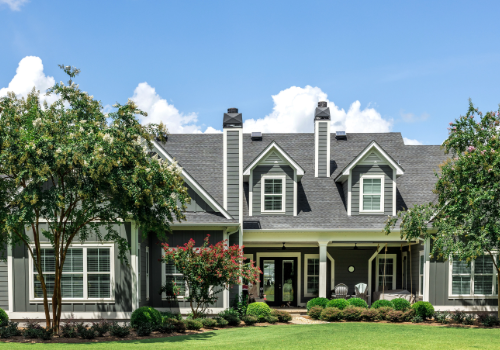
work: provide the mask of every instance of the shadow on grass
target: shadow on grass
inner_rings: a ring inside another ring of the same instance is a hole
[[[186,335],[171,336],[169,337],[153,338],[137,340],[132,340],[114,341],[108,343],[132,344],[142,344],[165,343],[174,343],[188,341],[188,340],[203,341],[210,339],[217,335],[216,332],[210,331],[212,332],[207,332],[198,334]],[[77,345],[95,345],[95,343],[80,343]],[[105,344],[104,342],[99,344]]]

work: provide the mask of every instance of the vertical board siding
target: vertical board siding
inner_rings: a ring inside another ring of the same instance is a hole
[[[327,149],[328,143],[327,138],[329,137],[328,133],[328,129],[327,122],[319,122],[318,125],[318,165],[317,163],[318,169],[318,177],[326,177],[330,175],[327,172],[327,162],[329,161],[327,158]]]
[[[352,178],[351,201],[352,199],[351,208],[351,215],[360,215],[359,209],[361,204],[360,193],[361,175],[367,174],[372,175],[384,175],[384,213],[380,213],[380,215],[392,215],[393,197],[393,171],[391,167],[387,165],[357,165],[352,171]]]
[[[146,286],[147,282],[146,267],[146,245],[148,247],[149,237],[142,237],[142,233],[139,229],[140,254],[140,259],[139,263],[140,265],[140,279],[141,297],[139,301],[139,307],[148,306],[150,302],[146,298]]]
[[[240,154],[239,143],[240,131],[227,131],[227,171],[227,210],[229,214],[236,218],[239,216],[239,195],[240,191],[239,184],[240,171],[243,171],[239,167],[239,158]]]
[[[253,201],[252,206],[253,216],[264,215],[293,215],[293,187],[294,182],[293,177],[293,169],[287,165],[259,165],[253,169]],[[286,202],[285,213],[261,213],[261,195],[262,177],[265,175],[286,175],[286,190],[285,188]]]
[[[186,211],[189,212],[213,212],[213,210],[195,191],[186,183],[184,183],[184,185],[187,189],[188,190],[188,194],[191,198],[191,202],[190,203],[186,203]]]
[[[8,283],[9,285],[8,276],[8,264],[6,260],[4,261],[0,261],[0,308],[6,310],[9,308],[8,291]],[[7,247],[5,244],[4,250],[5,254],[5,259],[7,256]]]

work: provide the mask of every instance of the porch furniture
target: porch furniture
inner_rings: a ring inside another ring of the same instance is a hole
[[[343,299],[347,299],[348,293],[348,288],[345,284],[341,283],[334,287],[335,294],[335,298],[338,299],[342,298]]]
[[[359,283],[355,285],[355,296],[356,298],[360,298],[368,302],[367,288],[367,284],[363,283]]]
[[[392,300],[398,298],[403,298],[407,300],[411,303],[415,302],[416,300],[415,295],[411,294],[408,290],[400,289],[396,289],[398,290],[387,290],[382,293],[382,291],[374,292],[373,295],[373,301],[380,300]]]

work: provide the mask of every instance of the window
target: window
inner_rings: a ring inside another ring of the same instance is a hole
[[[263,176],[262,197],[262,205],[261,212],[285,212],[285,183],[286,179],[285,176],[279,176],[275,177]]]
[[[104,247],[93,247],[83,246],[69,248],[63,268],[61,283],[61,291],[63,299],[75,299],[79,300],[94,299],[112,299],[112,246]],[[55,274],[55,261],[54,250],[51,248],[42,248],[41,253],[40,260],[49,298],[52,297],[54,288]],[[37,277],[38,273],[33,263],[32,259],[30,259],[31,271],[33,271],[32,278],[32,290],[31,299],[43,299],[43,294],[41,284]]]
[[[420,251],[419,256],[419,295],[423,295],[424,293],[424,272],[425,262],[424,255],[424,251]]]
[[[305,296],[309,296],[313,297],[318,296],[319,290],[319,256],[312,254],[306,254],[305,257],[306,267],[305,274]]]
[[[186,284],[184,280],[184,275],[178,271],[174,263],[170,261],[169,263],[162,263],[163,275],[163,284],[169,282],[173,283],[180,288],[178,298],[182,298],[186,296]],[[164,293],[163,297],[165,298],[166,296]]]
[[[360,186],[360,198],[361,196],[360,212],[384,212],[384,182],[383,184],[384,176],[382,175],[378,175],[376,176],[362,176]]]
[[[376,275],[377,283],[377,291],[386,290],[391,290],[396,289],[396,254],[382,254],[377,257],[377,271]]]
[[[490,255],[484,255],[471,262],[470,266],[467,266],[467,262],[456,259],[450,259],[450,265],[451,273],[450,284],[451,296],[470,296],[474,295],[485,296],[492,296],[497,294],[497,273]],[[499,257],[495,255],[495,260]]]

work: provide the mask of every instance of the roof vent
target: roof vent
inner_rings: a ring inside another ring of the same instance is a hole
[[[251,136],[252,141],[262,141],[262,133],[260,132],[253,132],[252,131]]]
[[[339,139],[345,140],[347,139],[346,132],[344,131],[336,131],[336,136],[335,136],[337,140],[341,140]]]

